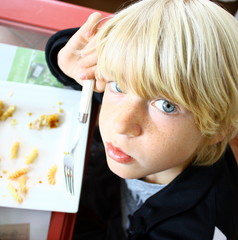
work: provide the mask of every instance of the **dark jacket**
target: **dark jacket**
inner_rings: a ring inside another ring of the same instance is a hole
[[[129,216],[130,222],[129,235],[128,239],[139,240],[144,240],[148,239],[155,240],[213,240],[213,237],[215,228],[224,234],[228,240],[238,240],[238,167],[234,157],[229,146],[222,158],[216,163],[211,166],[206,167],[190,166],[178,176],[162,190],[148,199],[132,216]],[[120,194],[118,178],[114,175],[110,173],[103,159],[105,169],[96,176],[91,173],[91,177],[95,176],[97,182],[100,177],[105,179],[104,175],[111,176],[98,187],[98,194],[91,194],[91,206],[98,215],[104,215],[105,211],[108,212],[108,207],[110,203],[115,204],[110,207],[111,211],[117,209],[116,213],[108,214],[107,217],[100,217],[105,224],[101,230],[105,232],[101,235],[96,234],[83,238],[78,239],[124,239],[119,224],[120,213],[118,214],[120,207]],[[59,51],[77,29],[69,29],[58,33],[51,37],[46,47],[46,58],[50,69],[59,81],[76,89],[80,88],[76,82],[65,75],[59,68],[57,64],[57,55]],[[82,200],[86,196],[90,199],[89,189],[87,194],[81,193]],[[94,98],[101,102],[101,95],[96,95]],[[101,190],[105,193],[105,189],[109,190],[104,194],[100,194]],[[80,200],[86,205],[89,201]],[[116,200],[112,202],[110,200],[113,196]],[[94,165],[93,171],[98,171]],[[118,190],[118,195],[114,192]],[[112,194],[107,194],[111,191]],[[99,202],[104,204],[97,204]]]
[[[226,236],[228,240],[238,240],[238,166],[229,147],[225,154],[218,162],[211,166],[207,167],[202,167],[190,166],[176,178],[166,187],[146,201],[138,211],[131,217],[131,224],[130,231],[132,236],[131,239],[144,239],[148,239],[171,240],[213,240],[214,228],[217,227]]]

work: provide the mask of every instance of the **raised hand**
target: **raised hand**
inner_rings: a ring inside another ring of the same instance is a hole
[[[96,79],[95,74],[97,66],[97,56],[95,47],[96,41],[96,34],[98,30],[98,25],[103,16],[100,13],[96,12],[91,14],[88,19],[82,27],[74,34],[63,48],[59,51],[58,56],[58,64],[61,69],[65,74],[74,79],[80,84],[83,85],[83,80],[92,79]],[[103,80],[97,79],[94,90],[98,92],[104,92],[105,84]]]

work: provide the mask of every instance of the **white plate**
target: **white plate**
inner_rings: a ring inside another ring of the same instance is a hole
[[[18,208],[53,211],[72,212],[77,212],[78,208],[84,164],[88,132],[88,124],[84,127],[81,138],[75,153],[75,183],[75,196],[70,195],[66,189],[63,170],[63,164],[64,152],[68,151],[69,147],[73,142],[78,125],[79,126],[77,118],[81,92],[69,89],[62,89],[50,87],[0,81],[0,100],[9,105],[15,105],[17,109],[13,116],[5,121],[0,121],[0,206]],[[30,169],[28,174],[29,180],[27,181],[28,191],[21,205],[13,199],[7,187],[8,183],[12,182],[2,170],[6,170],[10,172],[25,166],[25,157],[31,152],[33,148],[38,148],[39,155],[35,162],[30,165]],[[60,117],[61,122],[59,128],[37,130],[29,129],[28,123],[33,121],[43,114],[50,114],[59,113],[60,107],[64,111]],[[50,185],[47,180],[47,175],[48,169],[55,163],[58,168],[56,175],[56,185]],[[20,150],[18,159],[10,159],[10,152],[13,142],[20,141]],[[16,125],[12,125],[12,119],[17,121]],[[63,105],[58,105],[60,101]],[[29,116],[30,111],[33,115]]]

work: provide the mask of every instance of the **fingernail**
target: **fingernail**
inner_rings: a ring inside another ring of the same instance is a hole
[[[83,73],[79,75],[79,77],[82,81],[83,80],[87,79],[87,77],[85,73]]]
[[[92,34],[92,32],[91,31],[87,31],[85,34],[86,38],[90,38]]]
[[[87,38],[90,37],[91,33],[90,35],[90,31],[87,31],[85,34],[85,35]]]

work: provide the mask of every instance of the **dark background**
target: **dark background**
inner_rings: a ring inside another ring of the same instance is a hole
[[[104,11],[112,13],[120,9],[125,6],[129,5],[131,3],[137,1],[135,0],[62,0],[60,1],[71,3],[78,5],[87,7]],[[236,2],[231,2],[225,3],[219,2],[219,4],[225,8],[227,10],[234,16],[238,8],[238,1],[234,1]]]
[[[108,12],[112,13],[131,3],[137,0],[128,0],[130,1],[122,0],[62,0],[60,1],[71,3],[78,5],[87,7],[91,8]]]

